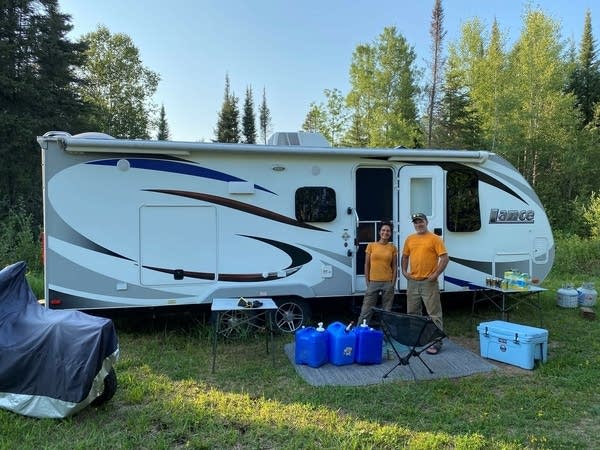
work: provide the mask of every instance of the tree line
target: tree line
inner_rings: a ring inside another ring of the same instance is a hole
[[[73,27],[69,15],[61,13],[58,0],[0,0],[0,160],[0,222],[3,226],[0,239],[13,240],[3,235],[10,229],[26,224],[32,228],[32,232],[39,230],[42,221],[41,160],[35,137],[51,130],[64,130],[75,134],[92,130],[106,133],[116,138],[169,140],[170,132],[164,105],[159,108],[152,102],[161,76],[143,64],[139,51],[130,37],[122,33],[112,33],[104,25],[72,42],[67,36]],[[265,143],[271,120],[264,88],[260,114],[260,129],[256,130],[251,87],[247,90],[242,124],[243,138],[238,128],[237,98],[226,89],[225,99],[215,132],[215,140],[223,142],[237,142],[256,143],[258,132]],[[232,133],[226,129],[235,123]]]
[[[582,19],[584,29],[579,46],[561,40],[559,24],[538,9],[528,9],[524,15],[521,33],[511,46],[507,47],[508,36],[496,21],[488,28],[477,18],[465,23],[457,40],[449,44],[447,53],[442,51],[444,36],[442,0],[436,0],[432,13],[431,26],[432,57],[429,63],[429,75],[417,66],[415,50],[395,27],[387,27],[373,42],[358,45],[353,53],[349,71],[350,88],[346,95],[337,89],[324,89],[325,102],[311,104],[302,128],[307,131],[320,131],[335,146],[432,148],[449,149],[486,149],[503,156],[519,170],[535,189],[545,206],[554,229],[562,232],[597,237],[600,220],[599,190],[600,186],[600,145],[600,69],[589,10]]]
[[[154,118],[156,107],[151,100],[161,76],[143,65],[138,50],[126,34],[113,34],[105,27],[100,27],[74,43],[66,37],[72,28],[69,16],[60,12],[57,0],[2,0],[0,10],[0,159],[0,223],[12,223],[9,214],[17,213],[38,229],[41,223],[42,206],[40,153],[35,137],[51,130],[67,130],[74,134],[94,129],[121,138],[149,138],[151,131],[157,124]],[[159,127],[159,132],[167,130]]]
[[[228,73],[225,78],[225,86],[224,97],[215,132],[216,142],[227,143],[236,143],[257,144],[257,133],[259,133],[262,143],[266,145],[268,134],[271,129],[271,114],[266,101],[266,91],[263,87],[262,102],[259,108],[259,130],[256,129],[256,117],[254,107],[253,93],[251,85],[247,87],[244,102],[243,110],[241,118],[238,103],[239,100],[231,90],[229,76]]]
[[[395,26],[386,27],[372,42],[356,45],[349,69],[350,90],[346,94],[335,88],[324,90],[325,103],[311,103],[301,130],[321,132],[334,146],[485,149],[498,153],[512,163],[536,189],[549,214],[554,229],[583,236],[597,236],[600,222],[598,161],[600,130],[600,71],[589,11],[582,19],[585,28],[579,46],[562,42],[559,25],[538,9],[529,9],[524,16],[521,34],[508,48],[508,36],[495,21],[489,29],[477,18],[463,24],[459,38],[444,51],[444,16],[441,0],[435,0],[431,21],[432,55],[428,71],[418,66],[415,50]],[[34,137],[50,130],[68,130],[73,134],[94,129],[121,138],[144,138],[170,139],[164,104],[159,109],[152,100],[161,76],[145,66],[131,38],[102,26],[73,43],[66,36],[72,28],[70,16],[59,11],[58,0],[1,0],[0,15],[0,223],[7,223],[11,212],[19,211],[33,229],[40,228],[42,206],[40,154]],[[223,104],[216,120],[215,142],[265,143],[272,124],[264,87],[257,122],[252,87],[247,86],[242,111],[226,74]]]

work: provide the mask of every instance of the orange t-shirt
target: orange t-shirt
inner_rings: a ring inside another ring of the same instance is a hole
[[[391,243],[383,244],[376,242],[372,242],[367,245],[366,252],[370,257],[370,264],[369,279],[372,281],[389,281],[393,280],[392,265],[393,258],[397,258],[398,254],[398,251],[395,245]]]
[[[431,275],[437,268],[439,256],[447,253],[443,240],[438,236],[431,232],[423,234],[412,234],[406,238],[403,249],[403,255],[409,257],[410,268],[409,273],[414,279],[425,279]]]

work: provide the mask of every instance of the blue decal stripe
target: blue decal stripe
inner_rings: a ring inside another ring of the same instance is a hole
[[[444,281],[455,285],[461,287],[471,289],[473,289],[474,284],[473,283],[466,280],[459,279],[454,277],[444,276]]]
[[[192,163],[172,161],[161,159],[131,158],[126,158],[129,163],[131,168],[138,169],[158,171],[174,173],[212,179],[225,182],[238,181],[248,181],[228,174],[197,165]],[[89,164],[107,166],[116,166],[119,159],[106,159],[87,162]],[[275,193],[259,185],[254,184],[254,188],[276,195]]]

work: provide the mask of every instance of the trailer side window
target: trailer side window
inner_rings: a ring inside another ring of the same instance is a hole
[[[449,231],[458,232],[472,232],[481,229],[481,216],[479,200],[478,177],[473,171],[454,170],[447,173],[447,227]]]
[[[335,192],[332,188],[326,187],[314,187],[302,187],[296,190],[295,197],[295,213],[297,221],[306,222],[332,222],[336,217],[336,199]]]

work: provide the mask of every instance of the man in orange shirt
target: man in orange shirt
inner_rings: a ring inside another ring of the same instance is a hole
[[[407,314],[421,315],[423,303],[425,305],[426,311],[438,328],[443,329],[443,322],[438,279],[447,266],[449,259],[443,240],[427,229],[428,221],[426,214],[421,213],[412,214],[412,220],[416,233],[410,235],[406,238],[403,249],[401,261],[401,268],[403,276],[407,278]],[[437,354],[442,346],[436,345],[426,349],[429,354]],[[408,270],[410,260],[410,272]]]

